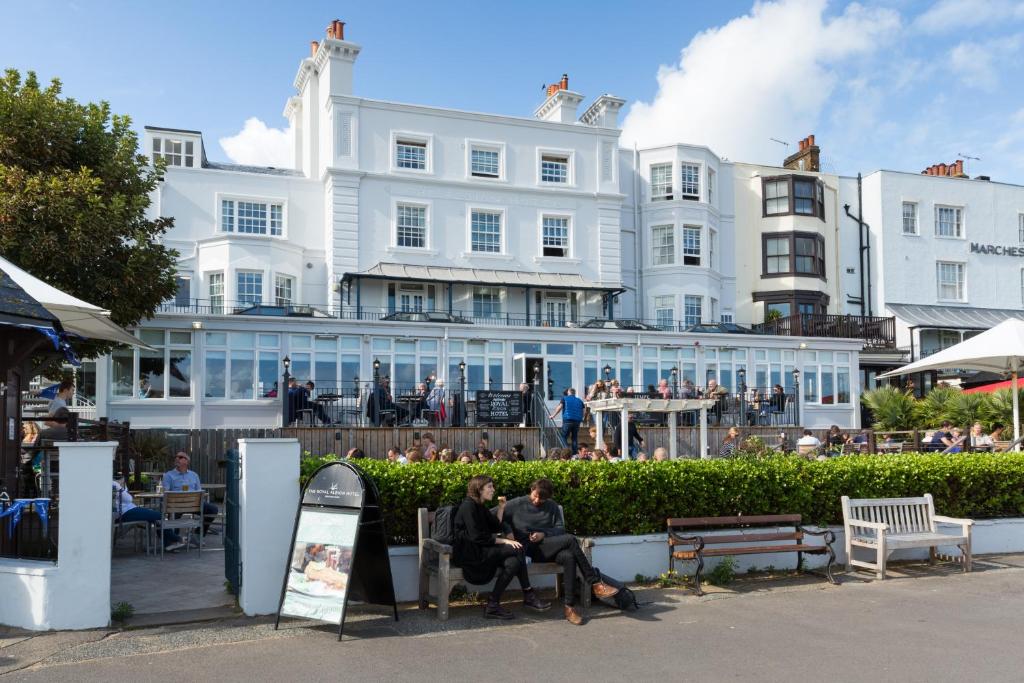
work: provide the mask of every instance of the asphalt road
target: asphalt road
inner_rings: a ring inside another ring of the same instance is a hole
[[[575,628],[560,618],[560,610],[497,625],[479,618],[479,607],[455,609],[448,625],[440,625],[428,614],[412,610],[397,625],[384,617],[363,614],[347,624],[345,641],[338,643],[334,632],[294,621],[276,634],[267,623],[249,620],[151,631],[114,633],[93,642],[70,646],[37,664],[5,675],[5,681],[174,681],[211,679],[223,681],[404,681],[524,679],[608,681],[687,680],[718,681],[879,681],[902,680],[963,681],[1024,681],[1024,647],[1018,640],[1024,632],[1024,570],[1016,557],[1010,564],[982,560],[971,575],[927,567],[877,583],[848,577],[838,588],[808,577],[793,581],[746,582],[735,592],[729,591],[698,599],[681,590],[642,590],[641,599],[655,601],[635,614],[595,608],[587,625]]]

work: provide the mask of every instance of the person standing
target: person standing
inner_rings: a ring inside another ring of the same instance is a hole
[[[567,445],[571,443],[571,447],[574,453],[579,450],[578,436],[579,428],[583,418],[585,403],[576,396],[576,390],[571,387],[566,390],[566,395],[560,400],[558,408],[549,416],[553,421],[561,412],[562,416],[562,436]]]
[[[484,617],[494,619],[511,619],[515,616],[501,605],[502,594],[513,578],[518,578],[523,592],[524,606],[537,611],[547,610],[551,606],[536,595],[530,583],[522,544],[501,534],[505,503],[504,498],[499,498],[497,508],[493,514],[484,504],[494,498],[495,490],[493,479],[485,475],[476,475],[468,481],[466,497],[459,506],[454,519],[455,541],[453,559],[454,564],[462,569],[466,581],[475,584],[485,584],[494,579],[494,585],[485,608]]]
[[[628,420],[628,459],[634,459],[644,441],[638,430],[635,420],[635,415],[630,412]],[[614,429],[614,446],[621,447],[622,440],[622,427],[620,418],[620,424]]]

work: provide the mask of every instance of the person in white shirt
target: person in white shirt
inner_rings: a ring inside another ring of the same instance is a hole
[[[61,408],[66,408],[74,393],[74,384],[69,380],[63,380],[58,386],[55,398],[50,401],[47,412],[48,416],[52,417],[56,415],[57,411]]]
[[[816,437],[815,437],[809,429],[805,429],[801,438],[797,440],[797,446],[812,446],[815,448],[820,448],[822,442]]]
[[[139,521],[145,521],[151,525],[161,520],[161,513],[153,509],[136,506],[130,493],[115,480],[113,484],[114,497],[113,516],[115,521],[125,523]],[[165,529],[163,533],[164,552],[172,552],[184,547],[184,543],[182,543],[173,530]]]

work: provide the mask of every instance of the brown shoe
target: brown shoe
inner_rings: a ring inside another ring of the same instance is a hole
[[[584,621],[583,617],[575,607],[571,605],[564,605],[564,611],[565,617],[571,624],[579,626],[579,625],[583,625]]]
[[[592,586],[592,592],[594,596],[599,599],[607,599],[617,595],[620,589],[599,581],[594,583]]]

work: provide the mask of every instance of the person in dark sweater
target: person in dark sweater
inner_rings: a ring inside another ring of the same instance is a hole
[[[501,596],[513,577],[517,577],[523,592],[525,607],[538,611],[550,609],[550,603],[543,602],[531,587],[522,543],[501,535],[505,498],[499,498],[497,510],[493,513],[483,504],[494,498],[495,490],[492,478],[485,475],[478,475],[471,478],[467,487],[467,496],[460,505],[454,519],[455,540],[453,563],[462,569],[464,577],[469,583],[484,584],[494,579],[494,586],[485,608],[484,618],[510,619],[515,616],[501,605]]]
[[[618,593],[618,589],[603,583],[581,548],[577,538],[564,529],[558,505],[552,498],[553,492],[552,482],[544,477],[531,482],[529,494],[509,501],[505,507],[502,521],[515,540],[524,545],[528,556],[536,562],[557,562],[562,565],[564,574],[564,611],[566,619],[574,625],[582,625],[583,619],[576,607],[576,593],[575,576],[578,568],[587,588],[598,598],[611,597]]]

